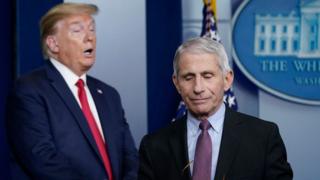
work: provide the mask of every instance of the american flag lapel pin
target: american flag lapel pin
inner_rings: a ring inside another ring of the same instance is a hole
[[[101,89],[97,89],[97,91],[99,94],[103,94],[103,91]]]

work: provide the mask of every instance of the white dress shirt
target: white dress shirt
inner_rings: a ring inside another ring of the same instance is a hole
[[[95,120],[101,135],[104,141],[104,136],[101,125],[97,110],[91,94],[87,85],[86,78],[86,74],[84,74],[80,77],[79,77],[67,67],[58,61],[52,58],[50,58],[51,63],[53,64],[56,69],[57,69],[64,79],[68,86],[78,103],[81,109],[81,104],[78,95],[78,88],[76,85],[77,81],[81,78],[84,82],[84,86],[90,108]]]
[[[220,147],[221,140],[223,128],[224,119],[225,111],[225,107],[223,103],[222,103],[217,112],[208,118],[208,120],[212,127],[208,131],[211,138],[212,144],[212,159],[211,180],[213,180],[215,175],[217,164]],[[197,140],[201,132],[201,129],[199,128],[200,120],[198,120],[194,117],[192,116],[190,112],[188,112],[187,119],[187,133],[188,153],[189,157],[190,165],[190,170],[192,175],[193,169],[193,161],[194,159]]]

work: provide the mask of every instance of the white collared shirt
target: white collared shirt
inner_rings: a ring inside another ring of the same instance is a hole
[[[223,128],[224,119],[225,111],[225,107],[223,103],[222,103],[217,112],[208,118],[208,120],[212,127],[208,131],[211,138],[212,144],[212,159],[211,176],[211,180],[213,180],[215,175],[217,164],[220,147]],[[189,162],[193,162],[195,154],[196,145],[198,137],[201,133],[201,129],[199,128],[200,120],[198,120],[194,117],[192,116],[190,112],[188,112],[187,119],[187,138],[188,148]],[[190,169],[192,175],[193,169],[193,163],[190,163]]]
[[[57,69],[64,79],[68,86],[78,103],[81,109],[81,104],[78,95],[78,88],[76,85],[77,81],[81,78],[84,82],[84,86],[90,108],[95,120],[101,135],[104,141],[104,136],[101,125],[97,110],[93,99],[91,94],[87,85],[86,78],[86,74],[84,74],[80,77],[79,77],[67,67],[61,63],[59,61],[52,58],[50,58],[51,63],[53,64],[56,69]]]

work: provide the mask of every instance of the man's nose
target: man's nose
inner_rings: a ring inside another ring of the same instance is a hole
[[[197,77],[195,80],[194,88],[194,92],[195,94],[199,94],[203,92],[204,92],[205,87],[204,89],[204,83],[202,78],[201,77]]]
[[[85,40],[88,41],[93,41],[96,36],[96,35],[95,31],[88,30],[86,33],[86,35]]]

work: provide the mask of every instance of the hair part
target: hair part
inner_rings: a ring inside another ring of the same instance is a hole
[[[196,37],[198,38],[193,38],[185,42],[181,45],[178,48],[175,53],[174,59],[173,62],[173,66],[174,74],[172,75],[178,76],[179,70],[179,63],[181,55],[184,53],[199,54],[204,53],[216,55],[218,58],[218,62],[219,66],[223,73],[223,75],[227,75],[227,72],[231,71],[231,66],[230,68],[228,57],[226,53],[225,49],[221,43],[217,41],[207,37]]]
[[[56,24],[61,20],[73,15],[83,14],[94,15],[98,13],[98,8],[97,6],[93,4],[75,3],[62,3],[57,5],[52,8],[43,16],[42,17],[40,21],[40,36],[43,55],[45,59],[48,59],[50,56],[49,48],[47,47],[46,40],[47,37],[56,33]]]

